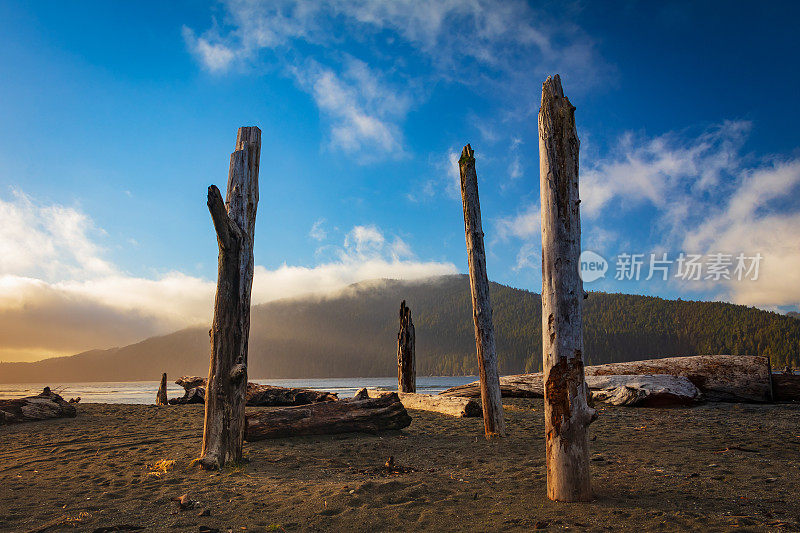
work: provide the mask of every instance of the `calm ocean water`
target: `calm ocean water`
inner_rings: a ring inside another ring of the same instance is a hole
[[[80,396],[81,402],[104,403],[145,404],[155,403],[155,397],[159,385],[159,381],[140,381],[136,382],[92,382],[82,383],[0,384],[0,399],[24,397],[40,393],[46,385],[67,399]],[[296,379],[252,380],[257,383],[286,387],[295,387],[330,391],[338,393],[340,398],[351,397],[362,387],[391,390],[397,390],[397,377],[381,378]],[[417,377],[417,393],[437,393],[451,387],[468,383],[479,379],[473,376]],[[183,396],[184,389],[173,383],[168,383],[168,398]]]

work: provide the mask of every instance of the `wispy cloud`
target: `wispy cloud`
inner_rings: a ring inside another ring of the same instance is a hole
[[[626,133],[608,156],[583,163],[580,179],[585,248],[607,253],[622,240],[631,245],[619,225],[624,216],[635,212],[655,227],[650,242],[638,242],[639,250],[625,250],[629,252],[671,251],[701,254],[725,253],[763,256],[758,280],[725,280],[681,286],[686,290],[711,291],[718,298],[744,304],[765,307],[780,305],[800,306],[800,241],[792,237],[800,226],[800,207],[790,199],[800,195],[800,159],[754,159],[742,150],[752,126],[748,121],[728,121],[692,135],[685,132],[673,132],[653,138]],[[538,271],[541,246],[539,204],[535,201],[513,214],[496,219],[497,238],[493,244],[509,243],[518,248],[515,269],[531,268]]]
[[[231,65],[236,57],[236,53],[226,45],[219,41],[218,37],[215,38],[208,34],[204,37],[197,37],[193,30],[185,26],[182,29],[182,35],[190,51],[196,55],[199,59],[201,64],[211,72],[225,72]]]
[[[324,241],[327,237],[327,232],[325,226],[326,221],[323,217],[314,222],[309,232],[309,236],[313,239],[319,241]]]
[[[730,175],[740,170],[741,160],[740,150],[751,128],[751,123],[743,121],[728,121],[695,136],[677,133],[670,133],[650,139],[639,137],[630,132],[625,134],[609,156],[583,164],[580,179],[582,213],[589,217],[597,216],[607,207],[619,208],[622,203],[627,207],[649,204],[659,209],[670,209],[674,217],[680,216],[681,203],[673,201],[676,195],[681,196],[688,194],[700,197],[712,189],[726,186],[721,177]]]
[[[539,205],[534,203],[527,206],[515,215],[499,218],[496,223],[498,237],[502,240],[507,240],[512,237],[524,240],[538,240],[540,244],[541,228],[541,213]]]
[[[362,163],[406,153],[401,127],[410,109],[426,100],[434,84],[440,81],[462,84],[484,94],[503,95],[516,106],[522,94],[527,98],[532,80],[541,81],[548,72],[560,69],[584,80],[600,80],[607,69],[590,38],[565,17],[553,17],[521,0],[428,0],[322,0],[311,2],[300,0],[230,0],[225,3],[224,24],[198,34],[192,29],[184,27],[184,38],[189,49],[209,71],[223,72],[235,66],[280,72],[294,79],[315,101],[330,129],[330,145],[356,157]]]
[[[55,204],[44,204],[37,202],[20,191],[13,191],[10,200],[0,199],[0,248],[0,273],[22,273],[48,279],[54,279],[65,274],[75,278],[113,274],[116,269],[102,257],[102,247],[95,241],[102,233],[85,214],[76,208]]]
[[[353,58],[348,58],[344,69],[339,75],[332,69],[324,67],[311,59],[302,67],[294,67],[290,69],[298,83],[313,97],[318,107],[330,124],[331,137],[330,144],[333,149],[341,149],[348,153],[358,155],[360,159],[369,162],[374,159],[374,154],[399,158],[404,155],[402,134],[397,124],[407,113],[411,100],[407,94],[396,93],[379,80],[379,75],[364,63]]]
[[[787,198],[797,198],[800,193],[800,160],[795,159],[787,161],[773,161],[754,169],[744,169],[737,187],[721,208],[708,207],[709,215],[698,225],[689,227],[683,241],[684,249],[705,253],[744,253],[751,257],[760,252],[763,258],[757,280],[739,280],[734,278],[726,282],[728,289],[727,294],[737,303],[760,306],[790,305],[800,308],[800,242],[797,236],[800,225],[800,207],[793,201],[788,207],[783,200]]]
[[[581,176],[582,211],[595,226],[595,231],[603,231],[603,215],[620,215],[642,207],[650,207],[657,232],[651,248],[669,249],[701,254],[724,253],[753,255],[760,253],[763,257],[758,280],[723,280],[716,287],[719,298],[756,306],[800,305],[800,244],[793,237],[800,222],[800,206],[785,199],[796,198],[800,192],[800,162],[796,159],[781,160],[771,159],[753,160],[742,150],[751,128],[750,122],[728,121],[693,136],[673,132],[652,139],[638,138],[632,134],[625,135],[611,156],[589,163]],[[709,290],[707,284],[699,284],[696,289]]]

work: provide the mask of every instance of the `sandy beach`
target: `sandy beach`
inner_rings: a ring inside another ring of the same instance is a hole
[[[78,417],[1,427],[0,433],[0,531],[96,531],[122,531],[121,526],[136,526],[151,531],[366,531],[397,529],[457,531],[568,530],[731,530],[800,530],[800,461],[800,405],[708,404],[693,408],[651,409],[603,407],[591,430],[594,501],[586,504],[560,504],[546,500],[542,400],[504,400],[510,435],[499,443],[483,440],[480,418],[459,419],[412,410],[413,424],[402,432],[291,438],[245,444],[247,465],[210,474],[188,465],[198,453],[202,426],[202,405],[160,407],[144,405],[80,404]],[[176,461],[171,469],[152,475],[154,465],[161,460]],[[185,494],[192,501],[184,511],[172,499]],[[383,467],[389,457],[394,457],[394,470]]]

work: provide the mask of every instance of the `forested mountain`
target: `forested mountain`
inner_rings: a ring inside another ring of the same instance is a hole
[[[414,282],[382,280],[359,283],[334,296],[276,301],[253,308],[250,347],[250,376],[254,378],[391,376],[396,373],[395,348],[400,300],[406,299],[411,310],[417,338],[417,371],[419,375],[477,374],[468,278],[462,274]],[[637,295],[592,293],[584,302],[585,358],[589,364],[667,356],[702,354],[749,354],[770,356],[773,367],[800,366],[800,319],[743,306],[714,302],[673,301]],[[0,363],[0,382],[108,381],[157,380],[165,370],[171,376],[208,373],[208,328],[197,327],[150,339],[122,348],[95,351],[32,363]],[[491,294],[501,374],[541,370],[541,300],[538,294],[492,283]]]

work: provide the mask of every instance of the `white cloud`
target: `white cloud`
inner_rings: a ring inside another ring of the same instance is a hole
[[[538,204],[530,204],[514,216],[504,217],[497,220],[497,227],[498,235],[501,240],[507,240],[511,237],[524,240],[537,240],[541,244],[541,212]]]
[[[384,246],[385,239],[381,231],[374,225],[368,226],[356,226],[345,236],[344,245],[342,252],[342,257],[354,257],[363,258],[375,256],[380,253]]]
[[[446,160],[444,164],[444,171],[447,178],[445,190],[449,197],[456,199],[461,199],[461,183],[459,159],[460,159],[461,150],[452,149],[448,151]]]
[[[524,243],[520,248],[517,254],[515,264],[512,270],[519,271],[524,269],[541,270],[541,246],[534,243]]]
[[[507,170],[509,179],[508,182],[501,184],[501,189],[505,190],[514,182],[520,179],[523,175],[523,167],[521,161],[520,147],[523,143],[522,139],[518,137],[512,137],[511,144],[509,150],[509,156],[511,160],[508,166],[508,170]]]
[[[319,241],[324,241],[327,237],[327,232],[324,227],[326,221],[323,217],[314,222],[309,232],[309,236],[313,239]]]
[[[311,94],[321,112],[330,121],[331,135],[330,146],[358,156],[365,161],[372,161],[376,153],[398,158],[404,156],[402,135],[396,123],[406,115],[411,102],[409,95],[394,92],[379,80],[379,76],[364,63],[350,57],[346,62],[346,67],[340,75],[314,61],[309,61],[301,67],[290,69],[298,83]]]
[[[211,71],[223,72],[235,64],[280,72],[293,78],[313,98],[329,126],[331,147],[339,148],[365,162],[402,155],[405,150],[401,127],[411,105],[422,102],[440,80],[464,84],[486,94],[505,95],[512,106],[528,108],[529,87],[553,71],[569,72],[577,79],[600,83],[607,68],[595,52],[594,43],[561,12],[558,20],[520,0],[348,0],[227,0],[223,26],[216,24],[200,35],[184,27],[184,38],[190,51]]]
[[[182,32],[185,41],[191,52],[195,54],[206,68],[213,72],[219,72],[226,71],[231,65],[236,57],[236,53],[226,45],[220,42],[213,42],[207,37],[196,37],[194,32],[190,29],[184,26]]]
[[[650,243],[651,248],[702,254],[721,253],[752,256],[759,253],[763,256],[758,280],[735,280],[684,285],[685,289],[716,290],[718,298],[766,308],[778,305],[800,305],[800,241],[794,237],[800,224],[800,212],[796,200],[800,191],[800,160],[752,160],[741,152],[752,124],[740,121],[727,121],[693,137],[671,133],[651,139],[637,139],[631,134],[625,135],[612,156],[585,165],[581,177],[582,212],[588,216],[596,231],[602,231],[603,215],[613,209],[614,213],[622,213],[643,206],[651,206],[661,242]]]
[[[390,247],[390,253],[392,260],[396,262],[405,259],[409,259],[415,257],[415,256],[410,247],[404,240],[399,237],[395,237]]]
[[[9,230],[0,234],[0,247],[4,252],[0,259],[0,360],[25,359],[74,353],[82,350],[130,343],[152,335],[166,333],[185,326],[210,323],[216,282],[172,271],[155,279],[129,276],[102,258],[102,249],[93,241],[93,233],[101,233],[87,216],[77,209],[54,205],[39,205],[23,193],[15,193],[10,201],[0,200],[0,226]],[[346,285],[373,278],[416,279],[458,272],[454,264],[416,260],[409,245],[399,237],[388,240],[377,226],[355,226],[347,235],[341,247],[334,247],[333,259],[311,266],[281,266],[272,270],[257,265],[255,269],[252,300],[254,304],[312,293],[318,294],[341,289]]]
[[[702,253],[745,253],[748,257],[759,253],[763,256],[757,281],[732,279],[727,285],[730,297],[737,303],[766,307],[778,305],[800,305],[800,241],[797,237],[797,230],[800,226],[800,209],[795,201],[787,208],[774,205],[787,198],[797,198],[800,186],[800,159],[770,163],[756,169],[744,170],[739,184],[722,209],[710,210],[709,215],[699,225],[690,227],[682,242],[685,249]]]
[[[112,274],[115,270],[111,264],[101,258],[102,249],[93,240],[94,236],[102,233],[87,216],[74,208],[57,205],[44,205],[36,203],[28,196],[18,191],[13,191],[11,201],[0,200],[0,239],[0,275],[7,273],[24,273],[48,279],[52,279],[65,273],[74,278]]]
[[[701,194],[722,185],[721,177],[736,171],[741,163],[739,152],[752,125],[747,121],[728,121],[693,138],[689,138],[673,133],[647,140],[640,139],[631,133],[624,134],[610,157],[582,164],[580,180],[582,213],[589,217],[596,217],[614,201],[625,202],[626,206],[649,204],[660,209],[672,209],[672,216],[679,217],[683,206],[673,200],[676,194],[682,197],[688,193]]]
[[[511,162],[508,168],[508,173],[511,180],[515,180],[519,179],[522,175],[522,167],[519,154],[514,154]]]

